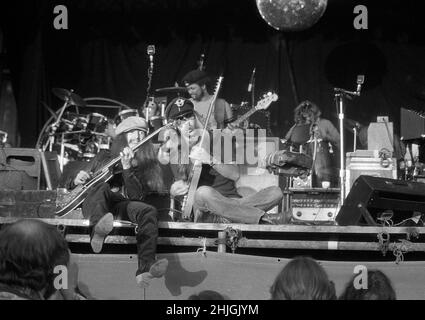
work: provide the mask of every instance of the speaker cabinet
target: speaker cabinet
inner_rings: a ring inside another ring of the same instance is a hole
[[[39,190],[40,186],[41,160],[39,151],[35,149],[19,148],[2,148],[0,154],[0,190]]]
[[[377,219],[381,216],[382,213],[388,210],[392,210],[393,214],[392,221],[396,224],[412,216],[414,212],[425,213],[425,184],[411,181],[404,181],[392,179],[361,175],[354,183],[341,209],[336,218],[338,225],[346,226],[351,225],[378,225]]]

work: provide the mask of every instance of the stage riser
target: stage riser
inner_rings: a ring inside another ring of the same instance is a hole
[[[0,190],[0,217],[11,217],[34,218],[54,218],[56,207],[55,203],[57,194],[56,191],[26,191]]]

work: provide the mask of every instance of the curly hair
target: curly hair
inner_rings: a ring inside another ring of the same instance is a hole
[[[390,280],[382,271],[378,270],[367,270],[368,282],[367,289],[359,288],[355,288],[354,284],[355,278],[359,275],[354,275],[347,284],[344,291],[339,298],[339,300],[396,300],[396,294],[394,289]]]
[[[329,281],[328,277],[324,269],[313,259],[306,257],[297,257],[290,261],[282,270],[275,280],[271,288],[271,296],[272,300],[336,300],[335,288],[333,282]]]
[[[28,289],[39,292],[45,289],[45,297],[50,296],[55,290],[53,284],[55,276],[54,270],[56,266],[62,265],[67,266],[70,260],[70,256],[67,242],[54,225],[47,224],[41,221],[37,220],[24,219],[5,226],[0,231],[0,283],[8,286],[17,288]]]
[[[321,116],[321,112],[318,106],[312,102],[308,100],[306,100],[302,102],[294,109],[294,120],[296,124],[302,124],[306,123],[306,118],[309,117],[311,118],[312,122],[314,122]]]

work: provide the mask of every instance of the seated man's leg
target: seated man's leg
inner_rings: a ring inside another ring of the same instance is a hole
[[[157,212],[156,208],[145,203],[134,201],[130,201],[127,205],[126,209],[128,217],[132,222],[137,223],[137,231],[136,235],[138,258],[138,269],[136,273],[136,278],[139,284],[143,287],[149,285],[149,279],[161,277],[165,274],[168,266],[168,260],[163,259],[156,261],[156,250],[158,234],[158,229]]]
[[[259,223],[260,219],[265,213],[263,210],[250,206],[239,203],[240,199],[229,198],[225,197],[213,188],[206,186],[201,186],[196,191],[194,204],[195,222],[202,222],[201,216],[210,213],[223,217],[231,221],[231,222],[253,224]]]
[[[91,228],[91,245],[94,252],[99,253],[102,249],[105,238],[113,230],[113,214],[110,212],[112,204],[117,201],[117,197],[120,198],[121,196],[114,193],[110,190],[110,184],[104,183],[95,187],[87,196],[83,203],[82,210],[83,216],[89,219]]]
[[[267,211],[280,204],[283,198],[283,192],[279,187],[275,186],[270,186],[259,191],[251,195],[239,199],[240,204],[247,206],[252,206],[262,210]]]

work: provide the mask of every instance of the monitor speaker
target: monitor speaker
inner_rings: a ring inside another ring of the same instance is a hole
[[[341,209],[336,218],[337,223],[342,226],[357,225],[376,225],[380,224],[379,219],[385,213],[391,210],[393,215],[391,219],[395,225],[396,224],[412,216],[415,212],[425,213],[425,184],[411,181],[404,181],[385,178],[362,175],[357,178],[345,200]]]

